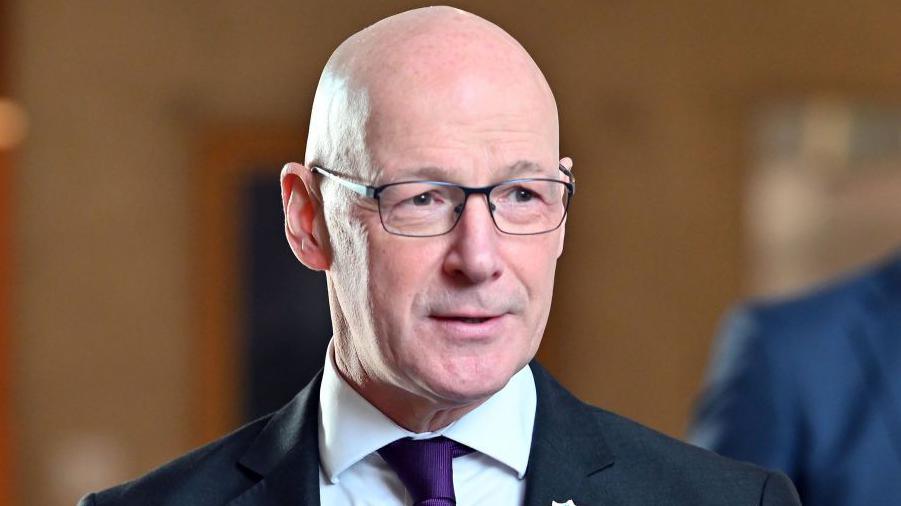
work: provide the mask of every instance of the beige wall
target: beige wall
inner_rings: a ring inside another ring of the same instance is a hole
[[[13,81],[34,123],[18,172],[15,379],[22,498],[29,505],[72,502],[88,482],[100,486],[147,469],[183,451],[189,440],[191,320],[190,278],[192,224],[190,174],[195,137],[210,123],[304,123],[319,70],[333,47],[348,34],[385,15],[419,2],[275,1],[264,3],[232,0],[82,1],[20,0],[14,12]],[[579,189],[570,222],[554,308],[542,357],[560,379],[583,397],[675,435],[682,433],[718,315],[741,291],[740,201],[747,120],[757,100],[825,90],[893,99],[901,83],[901,17],[894,1],[832,2],[811,1],[777,2],[459,2],[505,27],[524,43],[547,73],[560,103],[563,150],[575,158]]]

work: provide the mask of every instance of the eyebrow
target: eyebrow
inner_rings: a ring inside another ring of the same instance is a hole
[[[406,171],[393,178],[391,182],[396,182],[414,179],[424,180],[445,181],[451,181],[451,170],[445,168],[434,166],[425,166]],[[535,162],[527,160],[520,160],[502,169],[505,174],[504,180],[543,175],[548,177],[544,168],[539,164]]]

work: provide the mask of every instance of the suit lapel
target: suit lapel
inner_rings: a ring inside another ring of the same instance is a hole
[[[322,376],[321,371],[291,402],[275,414],[239,461],[239,465],[248,472],[261,477],[260,481],[230,502],[229,506],[279,506],[293,504],[319,506],[319,464],[318,431],[319,391]]]
[[[599,486],[591,484],[593,477],[613,464],[615,458],[603,439],[600,428],[589,408],[566,391],[539,365],[533,361],[531,367],[535,379],[537,398],[536,417],[526,478],[526,505],[549,506],[553,500],[562,504],[571,499],[577,504],[602,505]],[[279,506],[293,504],[319,506],[318,412],[321,373],[286,406],[276,413],[238,462],[248,472],[261,477],[260,481],[230,502],[227,506]]]
[[[526,477],[526,506],[550,506],[553,500],[562,504],[571,499],[577,504],[602,505],[600,486],[591,483],[595,476],[613,464],[614,457],[601,434],[601,428],[589,408],[574,397],[555,381],[543,368],[533,362],[531,366],[535,380],[537,396],[536,417]]]
[[[852,335],[865,373],[869,393],[873,395],[879,410],[885,418],[896,456],[901,462],[901,257],[877,275],[877,285],[872,297],[867,300],[864,317],[865,324],[857,335]]]

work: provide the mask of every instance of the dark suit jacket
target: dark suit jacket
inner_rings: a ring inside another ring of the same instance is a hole
[[[728,456],[784,471],[793,479],[804,503],[816,506],[852,506],[901,505],[901,254],[885,264],[793,300],[767,303],[752,303],[736,311],[726,323],[710,371],[708,385],[700,401],[691,441]]]
[[[794,488],[784,475],[729,460],[669,438],[613,414],[581,403],[552,379],[539,365],[532,363],[538,398],[534,433],[526,480],[526,504],[547,506],[572,499],[576,505],[721,506],[798,505]],[[227,505],[232,506],[319,505],[318,412],[319,376],[280,411],[254,422],[221,439],[180,458],[135,481],[83,498],[81,506],[131,505]]]

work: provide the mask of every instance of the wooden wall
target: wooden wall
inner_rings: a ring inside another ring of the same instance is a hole
[[[18,433],[16,454],[24,505],[72,503],[81,492],[141,473],[187,449],[195,442],[193,384],[205,358],[194,353],[193,277],[196,259],[193,190],[201,137],[211,124],[305,124],[320,69],[333,48],[348,35],[385,15],[425,3],[418,1],[357,2],[349,0],[266,2],[212,0],[144,2],[23,0],[15,3],[10,46],[14,64],[10,76],[32,119],[32,131],[20,156],[13,213],[16,251],[15,367],[11,369]],[[901,88],[901,12],[893,0],[864,0],[853,5],[829,0],[791,0],[783,2],[593,1],[476,2],[451,2],[495,21],[524,43],[548,76],[560,105],[563,151],[574,158],[580,188],[572,210],[553,309],[541,356],[548,368],[581,397],[677,436],[684,431],[719,314],[743,293],[742,194],[750,117],[762,101],[825,92],[898,101]],[[0,265],[8,265],[8,250],[0,244]]]
[[[13,233],[13,157],[11,152],[0,147],[0,504],[13,504],[13,485],[19,472],[13,462],[13,415],[12,402],[13,396],[12,371],[13,343],[11,338],[12,322],[12,290],[14,261],[12,237]],[[0,0],[0,98],[7,97],[11,91],[9,70],[12,51],[10,44],[9,29],[10,21],[8,0]]]

